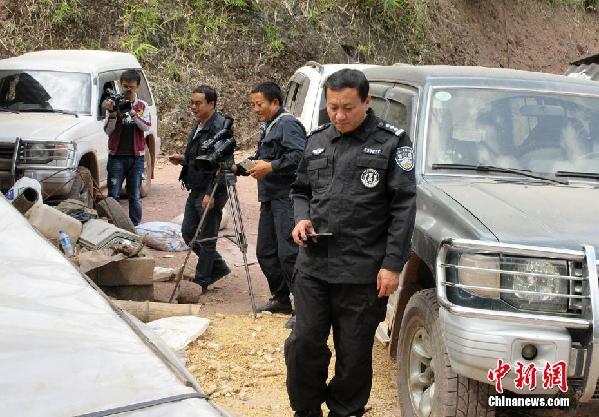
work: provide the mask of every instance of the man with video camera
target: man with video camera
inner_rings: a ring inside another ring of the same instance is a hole
[[[194,236],[204,211],[208,209],[201,232],[197,240],[217,237],[223,210],[228,198],[224,175],[220,179],[212,201],[209,197],[216,179],[215,173],[221,158],[226,158],[225,165],[230,168],[233,163],[233,154],[234,142],[232,134],[232,121],[216,111],[217,93],[211,86],[202,85],[193,90],[190,103],[191,111],[197,119],[190,134],[184,155],[176,154],[169,156],[169,161],[176,165],[182,165],[180,179],[190,192],[185,207],[182,231],[185,242],[189,245]],[[230,269],[216,249],[216,239],[195,244],[192,249],[199,258],[193,281],[201,286],[205,292],[211,284],[230,273]],[[221,153],[221,145],[225,145],[225,151]]]
[[[144,133],[151,128],[151,117],[147,103],[137,98],[136,91],[140,84],[141,80],[140,74],[135,70],[127,70],[120,75],[121,95],[110,91],[107,98],[101,106],[109,113],[104,129],[109,137],[108,145],[109,155],[107,167],[108,175],[108,195],[118,200],[121,192],[122,183],[126,179],[127,192],[129,204],[129,217],[136,227],[141,221],[142,215],[141,192],[142,178],[144,171],[145,138]]]

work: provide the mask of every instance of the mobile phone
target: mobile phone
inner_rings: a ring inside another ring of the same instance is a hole
[[[311,237],[329,237],[333,235],[331,232],[324,232],[320,233],[315,233],[309,234],[306,236]]]
[[[309,246],[317,245],[321,243],[333,235],[332,233],[328,232],[323,232],[321,233],[315,233],[309,234],[307,235],[306,244]],[[315,243],[312,238],[314,237],[318,240]]]

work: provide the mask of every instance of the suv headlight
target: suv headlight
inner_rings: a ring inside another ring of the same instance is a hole
[[[558,277],[568,275],[567,261],[558,260],[502,257],[502,270],[520,272],[524,274],[502,274],[501,281],[502,288],[517,291],[512,293],[502,293],[501,298],[518,309],[567,313],[568,308],[568,298],[551,295],[547,293],[569,294],[569,281]]]
[[[518,309],[551,312],[568,312],[568,298],[547,294],[549,293],[569,295],[569,281],[558,276],[568,276],[568,266],[566,261],[546,259],[510,257],[494,255],[472,254],[461,254],[459,261],[459,283],[471,286],[486,287],[486,289],[470,288],[465,290],[475,295],[488,298],[501,299]],[[519,272],[522,274],[509,274],[505,271]],[[500,291],[503,289],[516,291],[508,293]]]
[[[75,145],[71,143],[57,142],[23,142],[23,146],[21,150],[19,162],[25,165],[45,165],[50,164],[58,166],[67,166],[74,158]]]

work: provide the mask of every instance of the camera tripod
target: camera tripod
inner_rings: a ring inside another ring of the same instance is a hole
[[[223,179],[226,186],[228,198],[228,202],[234,226],[234,235],[225,235],[221,237],[227,238],[237,246],[242,254],[254,319],[256,316],[257,312],[247,258],[247,243],[236,186],[236,179],[234,173],[221,161],[215,173],[213,186],[210,195],[210,202],[214,202],[214,196],[219,184]],[[189,248],[184,262],[177,275],[175,286],[169,300],[172,301],[179,286],[186,266],[193,248],[194,244],[210,241],[216,241],[219,237],[206,238],[198,240],[205,222],[206,217],[210,208],[206,207],[203,211],[200,221],[197,227],[193,238],[189,243]],[[199,258],[198,262],[203,261]]]

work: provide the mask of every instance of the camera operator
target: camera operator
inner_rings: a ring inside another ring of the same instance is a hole
[[[223,115],[216,111],[217,93],[212,87],[202,85],[192,91],[190,104],[192,113],[197,119],[189,136],[187,146],[184,155],[176,154],[169,156],[170,162],[183,167],[179,178],[190,192],[186,203],[182,228],[182,232],[185,242],[189,245],[195,234],[204,210],[208,210],[201,232],[197,240],[217,237],[222,217],[222,211],[228,199],[226,186],[221,178],[212,201],[210,195],[215,178],[215,170],[196,166],[196,158],[202,154],[202,145],[209,141],[224,128],[227,120]],[[192,249],[199,258],[193,281],[201,286],[205,292],[208,286],[230,273],[230,269],[216,249],[216,239],[201,243],[196,243]],[[227,166],[231,166],[233,162],[231,153],[230,160],[226,161]]]
[[[142,219],[141,185],[144,168],[145,140],[144,132],[149,130],[151,125],[151,118],[147,103],[137,98],[136,91],[140,84],[141,80],[140,74],[135,70],[127,70],[120,75],[120,84],[123,91],[121,95],[112,94],[103,102],[102,107],[109,113],[104,129],[109,137],[108,145],[109,155],[107,167],[108,175],[108,195],[118,200],[121,192],[122,183],[126,179],[129,208],[129,217],[136,227]]]

